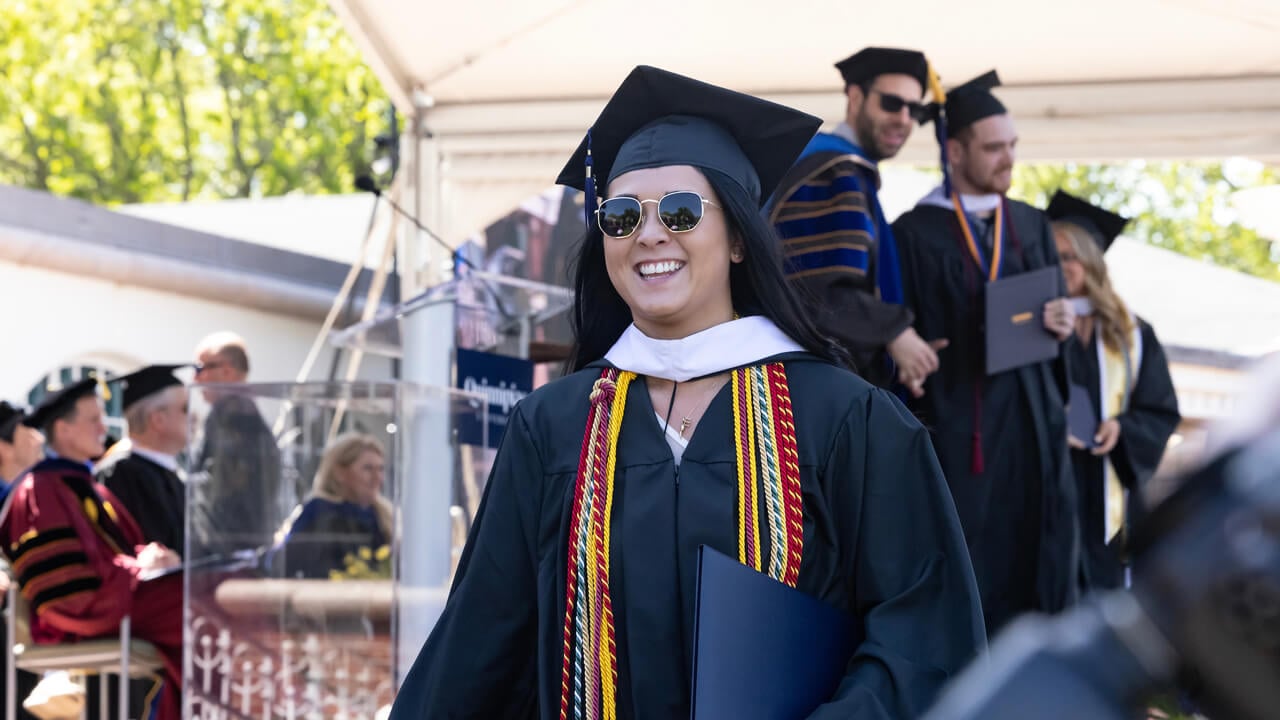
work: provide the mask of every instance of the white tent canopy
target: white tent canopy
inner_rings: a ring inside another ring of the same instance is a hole
[[[473,233],[529,195],[547,187],[611,91],[635,64],[651,64],[787,103],[836,123],[844,114],[841,83],[831,63],[869,44],[920,48],[928,54],[950,87],[995,66],[1007,86],[1000,93],[1019,123],[1022,159],[1047,160],[1246,156],[1280,158],[1280,4],[1272,0],[1079,0],[1069,3],[987,0],[965,3],[930,0],[896,3],[849,0],[801,0],[797,2],[662,0],[640,3],[613,0],[330,0],[399,108],[417,121],[423,141],[408,146],[409,204],[452,243]],[[936,155],[931,130],[916,131],[900,159],[929,164]]]

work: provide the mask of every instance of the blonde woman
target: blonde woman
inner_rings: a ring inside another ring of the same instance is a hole
[[[280,563],[285,577],[328,578],[331,571],[344,569],[346,556],[367,548],[372,551],[388,543],[391,536],[393,519],[391,503],[381,494],[385,470],[384,452],[380,443],[372,436],[352,433],[339,436],[325,451],[308,498],[285,524],[280,533],[281,551],[273,564]]]
[[[1072,465],[1078,489],[1083,546],[1081,584],[1086,589],[1118,587],[1124,583],[1123,547],[1126,523],[1141,511],[1141,489],[1154,473],[1180,417],[1165,354],[1151,326],[1132,314],[1111,285],[1103,254],[1127,224],[1127,219],[1059,191],[1048,208],[1068,293],[1076,307],[1076,333],[1065,347],[1073,391],[1072,417],[1091,411],[1088,425],[1096,427],[1085,437],[1070,436]]]

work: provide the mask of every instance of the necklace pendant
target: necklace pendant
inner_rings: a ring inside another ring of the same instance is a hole
[[[681,421],[679,431],[679,435],[683,437],[688,428],[691,424],[692,420],[688,417],[684,417]]]

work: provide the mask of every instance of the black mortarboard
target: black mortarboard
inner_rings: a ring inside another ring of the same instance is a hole
[[[1104,253],[1123,231],[1130,219],[1099,207],[1058,189],[1052,198],[1046,212],[1051,219],[1072,223],[1086,230],[1094,238]]]
[[[150,365],[123,376],[111,379],[108,384],[118,385],[122,393],[122,409],[127,409],[135,403],[147,397],[170,387],[185,384],[173,375],[173,371],[190,366],[186,364],[171,364],[169,365]]]
[[[876,77],[886,74],[904,74],[915,78],[924,89],[927,85],[928,63],[924,54],[918,51],[894,48],[868,47],[835,64],[847,86],[862,85],[872,82]]]
[[[0,440],[7,442],[12,442],[14,430],[26,417],[26,413],[25,408],[13,405],[6,401],[0,401]]]
[[[1006,107],[991,93],[992,89],[1001,85],[997,72],[992,70],[947,92],[944,112],[948,137],[952,137],[958,132],[987,117],[1007,113]]]
[[[720,171],[741,185],[758,204],[764,202],[821,125],[821,119],[791,108],[649,66],[636,66],[614,93],[559,176],[556,183],[585,191],[588,222],[595,209],[595,182],[607,182],[631,170],[683,164]]]
[[[49,427],[55,420],[67,417],[74,409],[77,402],[84,397],[96,395],[98,388],[98,379],[90,377],[64,387],[45,396],[23,422],[27,426],[41,429]]]

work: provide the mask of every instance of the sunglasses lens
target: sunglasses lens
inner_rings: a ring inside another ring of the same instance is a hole
[[[641,217],[641,204],[636,198],[619,197],[607,200],[601,204],[598,213],[598,224],[603,234],[608,237],[619,238],[628,236],[636,229]]]
[[[673,232],[685,232],[694,229],[700,221],[703,213],[703,207],[702,198],[696,193],[684,191],[669,194],[661,199],[658,209],[660,221]]]
[[[919,123],[925,123],[929,118],[929,110],[924,104],[910,101],[896,95],[879,93],[881,110],[891,114],[898,114],[905,106],[910,117]]]
[[[905,100],[895,95],[880,93],[880,105],[883,111],[890,113],[897,113],[901,111],[903,107],[907,104]]]

